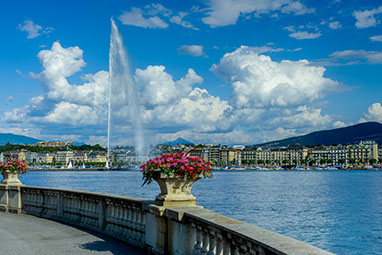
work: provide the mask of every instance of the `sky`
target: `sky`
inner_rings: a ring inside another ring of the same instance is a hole
[[[107,140],[107,125],[109,53],[111,28],[110,19],[114,19],[121,35],[130,63],[131,78],[139,92],[137,96],[145,143],[154,145],[181,137],[195,143],[230,144],[253,144],[305,134],[314,131],[343,127],[369,121],[382,122],[382,23],[382,1],[328,0],[317,1],[301,0],[216,0],[194,1],[122,1],[112,0],[68,1],[6,1],[0,10],[2,37],[0,41],[0,132],[19,134],[49,141],[71,141],[105,145]],[[125,107],[125,113],[111,112],[112,128],[111,144],[116,145],[131,145],[135,143],[134,118]]]

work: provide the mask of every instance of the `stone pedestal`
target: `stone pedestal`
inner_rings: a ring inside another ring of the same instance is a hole
[[[8,185],[22,185],[21,181],[18,179],[19,175],[19,173],[7,171],[5,171],[1,172],[1,173],[3,177],[3,181],[2,179],[1,184]]]
[[[191,193],[191,189],[194,183],[203,176],[198,176],[196,179],[188,178],[185,179],[181,177],[175,176],[170,176],[166,174],[157,172],[159,173],[152,178],[157,182],[160,187],[161,193],[156,197],[155,202],[156,205],[167,207],[181,207],[196,206],[196,199]]]

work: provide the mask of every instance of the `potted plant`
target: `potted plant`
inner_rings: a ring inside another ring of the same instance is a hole
[[[194,157],[182,152],[179,152],[175,154],[166,154],[147,161],[147,163],[140,166],[144,181],[143,185],[149,184],[154,180],[157,182],[160,188],[161,192],[156,198],[155,203],[161,206],[171,207],[196,206],[195,197],[191,195],[191,188],[196,181],[202,178],[209,178],[213,177],[211,164],[203,159]]]
[[[3,177],[3,181],[2,179],[1,184],[10,185],[22,185],[21,181],[18,179],[19,175],[27,172],[27,166],[25,162],[21,160],[17,159],[13,159],[11,160],[7,160],[3,162],[0,162],[0,172]]]

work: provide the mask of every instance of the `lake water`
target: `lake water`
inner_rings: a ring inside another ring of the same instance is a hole
[[[197,204],[217,213],[265,228],[297,239],[314,245],[337,254],[382,254],[382,171],[310,171],[216,171],[213,179],[200,180],[195,183],[192,192],[197,198]],[[29,172],[27,176],[21,178],[22,182],[27,185],[91,191],[124,195],[154,199],[159,192],[159,188],[156,183],[152,183],[150,187],[141,187],[142,182],[140,171],[86,171],[76,172],[68,171],[66,172]]]

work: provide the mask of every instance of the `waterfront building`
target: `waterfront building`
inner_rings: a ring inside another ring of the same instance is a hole
[[[346,147],[341,145],[336,145],[338,146],[329,146],[326,148],[328,151],[328,156],[327,160],[329,161],[333,161],[333,164],[337,165],[341,164],[341,162],[347,163],[348,161],[348,155]]]
[[[73,146],[73,142],[38,142],[37,141],[36,146],[43,147],[62,147]]]
[[[359,144],[355,144],[347,145],[347,151],[349,160],[352,159],[354,159],[356,163],[365,163],[369,159],[370,153],[370,149],[369,145],[366,145],[361,143]]]
[[[236,157],[235,154],[236,153],[234,149],[232,148],[226,147],[222,147],[221,150],[221,160],[222,164],[228,166],[226,165],[234,164],[235,158]]]
[[[72,159],[73,163],[79,163],[88,162],[88,153],[85,151],[77,151],[73,153],[73,157]]]
[[[107,158],[107,153],[103,151],[93,151],[89,153],[87,157],[88,158],[88,162],[106,162]]]
[[[250,147],[246,148],[245,147],[242,151],[241,149],[241,161],[247,162],[247,164],[251,164],[255,162],[256,160],[256,150],[255,152],[254,148],[249,148]]]
[[[56,153],[55,162],[62,163],[64,165],[68,165],[70,161],[74,160],[73,159],[73,156],[74,152],[70,150],[66,150],[64,151],[57,151]]]
[[[203,157],[202,156],[202,148],[198,147],[196,148],[192,148],[194,149],[189,150],[188,155],[191,156],[199,158]]]
[[[375,141],[369,140],[365,140],[367,141],[362,141],[361,140],[360,145],[367,145],[369,148],[369,153],[368,158],[371,159],[371,158],[378,159],[378,145]]]

